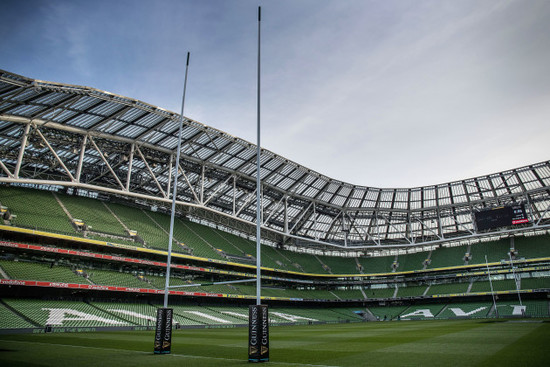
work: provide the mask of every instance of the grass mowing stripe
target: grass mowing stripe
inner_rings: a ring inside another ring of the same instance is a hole
[[[354,367],[367,365],[384,367],[427,366],[435,367],[506,366],[546,366],[546,349],[550,342],[550,323],[491,322],[475,320],[416,321],[274,327],[270,329],[270,363],[278,367],[328,367]],[[235,329],[175,330],[173,336],[172,357],[155,355],[151,352],[154,332],[96,332],[88,333],[0,335],[0,366],[49,366],[54,367],[76,365],[80,367],[90,367],[115,365],[119,367],[169,367],[181,365],[207,367],[229,367],[249,365],[247,359],[247,329]]]
[[[497,366],[501,367],[514,366],[528,366],[533,367],[538,366],[545,367],[549,365],[548,358],[548,345],[550,345],[550,323],[546,322],[540,324],[530,332],[516,340],[498,353],[488,357],[477,366],[483,367],[488,366]]]
[[[5,340],[2,342],[22,343],[26,343],[36,345],[44,345],[60,347],[82,348],[89,349],[102,350],[118,352],[125,352],[138,353],[149,355],[153,355],[153,352],[149,352],[114,348],[97,347],[89,346],[75,345],[52,343],[37,342],[23,341],[9,340]],[[238,359],[217,357],[201,356],[178,354],[171,353],[171,354],[158,357],[179,357],[197,359],[204,359],[226,361],[233,361],[238,362],[247,361],[244,359]],[[273,362],[273,361],[269,363],[272,364],[290,366],[324,367],[342,367],[340,366],[335,366],[315,364],[289,363],[291,362]]]

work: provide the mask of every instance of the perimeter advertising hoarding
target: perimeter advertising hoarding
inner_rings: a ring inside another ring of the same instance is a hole
[[[265,362],[269,361],[269,330],[268,305],[249,305],[249,312],[249,362]]]
[[[172,322],[173,320],[173,309],[167,308],[159,308],[157,311],[157,315],[155,335],[154,352],[156,354],[169,354],[171,351]]]

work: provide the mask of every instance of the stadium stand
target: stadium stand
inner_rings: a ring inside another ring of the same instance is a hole
[[[458,246],[454,247],[441,247],[431,252],[430,261],[428,267],[430,269],[447,267],[464,265],[465,262],[463,258],[467,252],[467,246]]]
[[[444,309],[445,305],[439,304],[437,305],[419,305],[410,307],[399,315],[402,320],[414,320],[433,319],[438,316],[440,312]]]
[[[261,162],[265,175],[261,266],[263,302],[270,305],[272,323],[348,322],[381,319],[423,319],[467,317],[549,317],[550,258],[550,162],[543,162],[491,175],[436,185],[407,189],[383,189],[347,184],[322,175],[263,149]],[[151,323],[164,293],[170,219],[165,188],[174,169],[177,114],[135,100],[94,89],[35,80],[0,70],[0,100],[3,112],[0,133],[3,150],[0,175],[0,271],[0,329],[53,326],[82,327],[144,327]],[[256,263],[254,181],[251,161],[256,153],[253,144],[185,118],[185,147],[179,163],[185,178],[180,184],[178,211],[174,226],[170,305],[176,311],[174,320],[182,326],[200,326],[247,324],[248,304],[253,303],[257,290],[253,283],[217,284],[224,281],[254,280]],[[503,205],[521,218],[503,227],[483,228],[477,214]],[[484,257],[488,260],[498,307],[493,305]],[[517,274],[521,288],[519,293],[512,276]],[[513,247],[514,266],[507,261]],[[59,153],[60,160],[51,160],[53,151]]]
[[[362,290],[356,289],[336,289],[338,290],[333,290],[332,293],[342,300],[360,300],[365,299],[364,293],[360,291]]]
[[[466,318],[483,318],[487,317],[488,313],[493,306],[490,302],[468,302],[464,303],[459,302],[455,303],[449,304],[435,317],[438,319]]]
[[[52,192],[12,186],[0,185],[0,202],[3,206],[7,206],[12,214],[17,215],[17,219],[12,224],[22,227],[51,231],[61,233],[76,234],[69,219],[56,200]]]
[[[400,315],[409,309],[409,306],[376,306],[372,307],[368,307],[367,310],[380,320],[389,320],[396,319]]]
[[[429,257],[429,252],[423,251],[424,252],[419,252],[411,254],[402,255],[398,255],[398,260],[399,267],[398,265],[397,271],[401,271],[422,270],[424,267],[424,261]]]
[[[23,318],[10,309],[6,304],[0,303],[0,329],[15,329],[32,328],[36,326]]]
[[[523,237],[518,236],[514,238],[514,246],[517,253],[517,258],[526,258],[526,259],[547,257],[550,256],[550,235],[543,235],[541,236],[535,236]]]
[[[119,302],[115,303],[108,303],[104,302],[98,303],[95,302],[90,305],[104,312],[127,322],[137,325],[149,326],[154,325],[156,320],[157,308],[149,304],[135,303],[123,303]]]
[[[201,225],[188,221],[183,221],[179,219],[175,221],[174,228],[175,238],[176,238],[187,246],[193,248],[193,255],[201,257],[222,260],[225,258],[210,244],[199,234]],[[170,219],[166,216],[162,216],[165,221]],[[159,220],[161,215],[157,214]]]
[[[164,250],[167,250],[168,246],[168,233],[169,227],[161,227],[147,216],[146,213],[141,210],[118,204],[112,204],[112,203],[107,206],[124,224],[129,229],[138,233],[136,234],[143,239],[148,247],[157,248]]]
[[[395,293],[395,287],[391,286],[393,287],[383,288],[374,288],[366,289],[364,290],[367,296],[367,298],[392,298]]]
[[[321,263],[326,265],[329,268],[324,268],[326,271],[330,269],[330,272],[334,274],[354,274],[358,272],[357,265],[355,258],[332,257],[328,256],[318,256]]]
[[[453,294],[466,293],[470,284],[469,282],[465,282],[461,283],[453,283],[435,284],[431,284],[426,294],[427,296]]]
[[[487,262],[496,262],[509,259],[510,243],[509,239],[505,239],[503,240],[480,243],[475,244],[471,246],[470,253],[470,260],[467,262],[470,264],[485,264],[485,256],[487,256]]]
[[[291,271],[295,271],[298,270],[294,267],[291,267],[291,263],[281,252],[274,248],[270,246],[266,245],[262,245],[262,259],[267,259],[266,266],[276,269]],[[255,248],[253,253],[255,254]]]
[[[97,232],[107,234],[123,237],[127,237],[128,235],[125,231],[124,227],[116,220],[115,216],[111,213],[103,202],[95,199],[77,196],[58,194],[60,200],[66,208],[73,218],[77,218],[83,221],[89,231]]]
[[[461,302],[460,295],[490,294],[490,284],[485,276],[463,274],[460,282],[440,282],[438,274],[448,274],[466,264],[464,254],[469,253],[468,265],[479,264],[479,269],[484,272],[485,256],[495,265],[507,259],[509,249],[514,242],[518,256],[516,260],[523,258],[536,259],[550,256],[549,236],[534,236],[479,243],[468,246],[442,247],[432,251],[377,257],[338,257],[299,253],[263,245],[262,263],[269,268],[322,276],[346,274],[385,274],[385,280],[400,272],[438,269],[433,280],[419,282],[415,280],[399,282],[389,281],[386,286],[364,283],[359,288],[351,281],[342,286],[329,280],[323,284],[293,285],[275,280],[262,282],[262,296],[278,300],[301,300],[329,302],[371,302],[382,299],[387,301],[459,295],[452,303],[402,306],[375,306],[331,309],[279,307],[272,316],[271,323],[289,323],[360,321],[367,317],[417,319],[468,317],[495,317],[494,308],[489,302]],[[161,250],[167,250],[169,216],[163,213],[79,196],[0,185],[0,202],[19,215],[11,225],[81,236],[70,223],[70,217],[77,217],[92,228],[87,237]],[[41,281],[156,290],[163,290],[165,285],[164,268],[142,266],[121,266],[115,262],[107,264],[80,258],[70,258],[49,254],[12,253],[3,249],[0,258],[0,273],[4,279]],[[45,301],[7,298],[4,305],[0,303],[0,313],[5,319],[0,329],[43,327],[47,311],[56,317],[66,319],[65,326],[75,327],[126,326],[151,326],[157,306],[126,301],[113,303],[99,302]],[[174,230],[174,252],[213,259],[249,264],[254,262],[255,243],[244,238],[218,229],[178,218]],[[202,274],[178,270],[171,274],[170,286],[186,286],[175,290],[207,295],[254,298],[257,290],[253,284],[210,284],[222,280],[216,273]],[[200,306],[189,304],[178,307],[175,319],[182,326],[197,326],[247,323],[247,308],[228,306]],[[521,290],[525,292],[544,291],[550,289],[550,278],[544,273],[522,272],[522,263],[518,262],[515,269],[521,273]],[[505,275],[495,275],[494,291],[515,295],[517,289],[506,260],[498,270]],[[548,317],[548,302],[528,299],[524,301],[526,317]],[[499,317],[517,317],[518,308],[515,303],[498,302]],[[70,243],[56,244],[51,243],[50,249],[74,248]],[[136,231],[142,242],[132,240],[128,231]],[[100,249],[80,249],[92,254]],[[52,308],[72,311],[68,314]],[[110,249],[115,255],[121,250]]]
[[[4,303],[16,310],[33,322],[43,327],[47,325],[70,327],[120,326],[129,325],[129,323],[120,319],[120,318],[100,310],[90,305],[83,302],[71,301],[53,301],[10,299],[3,299]]]
[[[132,274],[108,270],[98,269],[92,269],[88,270],[89,279],[95,284],[102,285],[143,288],[155,288],[147,279],[147,277],[136,274]]]
[[[492,286],[494,291],[516,291],[516,286],[515,281],[510,279],[505,280],[500,280],[492,281]],[[491,283],[488,281],[477,281],[474,282],[470,291],[471,293],[480,292],[491,292]]]
[[[10,278],[10,279],[27,280],[36,280],[56,282],[75,283],[86,283],[86,279],[79,275],[69,267],[62,265],[56,265],[53,261],[49,263],[38,263],[23,261],[0,260],[0,265]]]
[[[410,286],[398,286],[397,298],[398,297],[418,297],[423,296],[425,291],[426,291],[427,287],[426,285],[418,286],[408,285]]]
[[[384,256],[382,257],[371,257],[367,258],[361,257],[358,258],[359,263],[363,266],[363,272],[367,274],[370,273],[387,273],[392,272],[392,265],[395,259],[395,256]]]
[[[525,290],[534,289],[550,289],[550,277],[534,277],[532,278],[521,278],[521,289]]]
[[[326,274],[328,273],[327,269],[323,268],[323,264],[319,260],[318,258],[304,253],[297,253],[288,251],[284,253],[290,260],[294,264],[294,271],[302,271],[308,273]]]

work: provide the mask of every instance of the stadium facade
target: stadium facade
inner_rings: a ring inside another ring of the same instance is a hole
[[[175,313],[175,320],[183,325],[236,325],[247,321],[241,309],[255,299],[252,285],[222,282],[255,279],[256,176],[256,145],[184,117],[180,163],[175,161],[180,115],[136,100],[91,88],[36,80],[0,70],[0,201],[3,221],[0,225],[0,314],[5,315],[1,329],[30,329],[54,325],[126,327],[148,326],[163,294],[168,238],[166,229],[175,169],[179,170],[176,223],[171,282]],[[422,319],[468,317],[550,317],[550,160],[476,178],[416,188],[376,188],[354,185],[332,179],[266,150],[261,151],[262,297],[275,308],[271,316],[276,323],[299,323],[376,320],[386,318]]]
[[[175,166],[179,115],[147,103],[91,88],[35,80],[0,70],[0,182],[57,185],[129,197],[165,207],[171,199],[171,178],[176,167],[181,171],[177,201],[182,214],[222,225],[254,236],[256,206],[255,193],[256,168],[255,145],[185,117],[182,140],[182,160]],[[532,231],[544,231],[550,228],[550,165],[548,161],[489,175],[425,187],[385,189],[354,185],[332,179],[266,150],[261,151],[262,237],[274,244],[346,251],[379,252],[386,248],[422,247]],[[475,213],[487,209],[518,204],[524,206],[529,223],[510,228],[479,231],[475,223]]]

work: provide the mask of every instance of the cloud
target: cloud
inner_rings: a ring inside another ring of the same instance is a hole
[[[263,2],[262,35],[262,146],[328,176],[353,183],[380,187],[429,185],[539,161],[544,149],[537,147],[547,135],[550,76],[546,69],[550,62],[550,8],[546,0],[518,1],[467,0],[461,1],[293,1]],[[60,1],[40,2],[20,10],[27,21],[24,30],[35,37],[8,36],[1,42],[12,45],[5,64],[18,65],[25,59],[28,76],[100,88],[179,112],[186,51],[192,51],[186,107],[187,116],[250,141],[255,142],[256,106],[256,5],[249,2],[207,1],[161,1]],[[506,142],[511,140],[524,154],[505,150]]]

